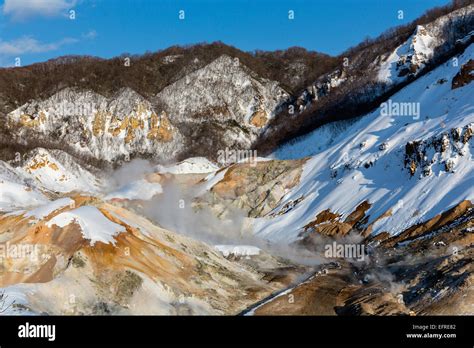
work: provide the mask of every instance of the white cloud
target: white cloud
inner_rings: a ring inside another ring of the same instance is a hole
[[[16,56],[24,54],[35,53],[39,53],[53,51],[59,49],[61,46],[74,43],[78,41],[77,39],[69,38],[62,39],[62,40],[50,43],[43,43],[31,37],[26,36],[18,39],[13,40],[9,41],[2,41],[0,38],[0,56]]]
[[[34,16],[55,16],[63,14],[77,3],[77,0],[4,0],[3,11],[4,14],[10,16],[15,20],[19,20]]]
[[[83,39],[87,39],[92,40],[96,38],[98,34],[97,33],[95,30],[90,30],[86,33],[82,34],[82,37]]]

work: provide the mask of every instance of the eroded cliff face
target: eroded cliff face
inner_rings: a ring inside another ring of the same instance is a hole
[[[70,146],[79,153],[110,162],[131,157],[144,156],[168,162],[186,152],[198,152],[213,159],[217,158],[217,151],[229,148],[248,148],[289,96],[276,82],[260,78],[236,59],[223,55],[204,67],[193,72],[163,89],[151,102],[128,87],[108,98],[91,91],[68,88],[63,89],[45,100],[33,100],[7,115],[8,130],[17,142],[29,143],[32,137]]]
[[[11,134],[19,141],[28,142],[31,137],[39,137],[71,146],[78,152],[99,159],[111,161],[140,154],[149,154],[156,153],[158,158],[171,157],[179,151],[182,140],[180,133],[171,123],[165,111],[156,112],[150,102],[130,89],[124,89],[111,98],[106,98],[96,93],[67,88],[43,101],[34,101],[19,108],[8,115],[8,124]]]
[[[173,120],[177,122],[191,122],[195,121],[208,122],[214,119],[221,122],[232,120],[246,127],[253,126],[259,129],[254,118],[258,115],[267,120],[273,117],[281,104],[289,95],[277,82],[264,79],[248,69],[238,59],[226,55],[222,55],[207,66],[191,73],[174,83],[164,88],[156,97],[158,103],[163,103],[166,110],[173,116]],[[262,126],[267,122],[263,122]]]
[[[224,214],[230,207],[238,208],[248,216],[253,218],[265,216],[273,211],[279,204],[284,196],[299,183],[302,172],[302,166],[305,160],[300,160],[296,161],[265,161],[252,164],[244,163],[240,164],[236,164],[222,170],[219,175],[223,177],[207,191],[196,199],[196,205],[210,207],[220,214]]]
[[[474,130],[474,124],[471,123],[465,126],[454,128],[428,139],[420,141],[413,141],[406,144],[405,149],[405,158],[404,162],[406,167],[412,176],[419,172],[423,176],[431,176],[435,171],[435,175],[442,171],[452,173],[455,169],[456,165],[459,161],[463,161],[463,157],[468,153]]]

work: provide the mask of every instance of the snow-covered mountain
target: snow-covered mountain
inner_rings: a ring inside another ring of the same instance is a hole
[[[329,123],[336,121],[353,119],[364,115],[378,104],[418,77],[429,71],[461,51],[474,40],[474,5],[466,3],[466,6],[441,14],[432,20],[422,19],[407,26],[393,29],[375,38],[350,49],[339,56],[340,64],[337,68],[322,75],[304,88],[292,101],[286,112],[279,113],[266,132],[260,136],[254,146],[266,156],[283,143]]]
[[[474,107],[471,101],[474,90],[472,83],[460,88],[453,88],[452,82],[459,73],[474,57],[474,49],[471,45],[463,54],[457,57],[459,65],[448,62],[399,91],[373,112],[343,127],[335,125],[331,134],[331,142],[314,147],[327,137],[327,128],[319,130],[277,150],[272,156],[276,159],[292,159],[299,154],[312,155],[304,165],[301,183],[281,200],[280,208],[289,202],[303,198],[291,213],[272,218],[264,217],[257,223],[257,233],[268,238],[292,240],[297,236],[301,229],[317,217],[322,212],[328,210],[338,216],[337,220],[343,221],[365,201],[370,205],[365,212],[367,225],[372,225],[372,233],[388,232],[392,235],[397,234],[411,226],[428,220],[466,200],[472,201],[474,197],[474,168],[472,135],[474,130]]]
[[[254,234],[272,242],[295,242],[322,225],[331,225],[331,231],[343,235],[354,229],[354,224],[345,223],[355,214],[360,214],[357,228],[365,234],[374,236],[384,231],[394,236],[413,226],[428,221],[464,202],[471,202],[474,198],[473,151],[474,117],[472,73],[472,63],[474,59],[474,48],[472,44],[462,53],[407,86],[384,102],[374,111],[355,120],[343,121],[328,124],[309,134],[279,148],[270,157],[274,161],[251,164],[235,165],[220,171],[204,185],[208,192],[201,199],[216,207],[224,201],[245,210],[250,216],[257,217],[254,222]],[[468,80],[459,88],[457,82],[463,76]],[[323,219],[323,214],[331,217]]]
[[[468,28],[458,29],[472,18],[472,4],[418,26],[394,46],[392,41],[362,68],[366,79],[354,73],[355,67],[343,67],[330,71],[305,90],[292,94],[284,86],[294,86],[263,77],[234,57],[224,53],[202,65],[198,59],[183,67],[165,87],[147,97],[128,87],[108,95],[77,87],[59,88],[52,96],[32,100],[8,113],[6,126],[0,129],[11,137],[0,159],[0,292],[6,314],[408,314],[473,314],[472,303],[474,209],[474,118],[473,91],[474,48],[471,32],[460,37]],[[266,158],[251,150],[254,143],[271,136],[273,131],[292,128],[317,103],[338,103],[338,96],[351,94],[351,87],[369,83],[373,94],[364,99],[353,98],[350,105],[381,99],[378,106],[365,113],[337,119],[328,117],[314,131],[282,143],[276,140]],[[324,252],[335,243],[359,247],[362,251],[355,257]],[[162,56],[159,63],[171,68],[185,57],[185,53]],[[363,58],[364,49],[355,51],[356,63]],[[299,60],[288,65],[294,70],[302,64]],[[289,304],[288,295],[295,295],[296,302]],[[296,113],[284,113],[293,106]]]
[[[401,314],[472,314],[472,295],[469,288],[473,278],[472,248],[474,184],[474,120],[472,63],[474,58],[474,46],[470,45],[465,51],[402,89],[372,112],[357,119],[329,124],[280,148],[271,155],[272,160],[250,164],[236,164],[209,177],[202,185],[207,190],[197,198],[198,206],[212,206],[221,217],[237,208],[242,209],[249,217],[253,235],[273,246],[292,245],[320,252],[332,243],[348,243],[351,247],[362,242],[369,250],[368,262],[351,267],[339,263],[329,265],[301,283],[263,301],[245,313],[252,314]],[[287,304],[287,295],[306,298],[295,306]],[[340,285],[341,280],[355,275],[354,283]],[[327,287],[335,290],[328,296]],[[428,276],[436,272],[436,279]]]
[[[165,112],[157,113],[148,101],[130,89],[124,89],[111,98],[106,98],[96,93],[88,91],[81,91],[68,88],[62,90],[44,101],[34,101],[19,108],[8,115],[9,126],[13,135],[18,139],[26,139],[28,133],[38,137],[49,138],[53,133],[58,141],[72,145],[77,152],[92,156],[96,158],[111,161],[138,153],[148,153],[157,152],[157,157],[166,158],[177,153],[182,145],[182,137],[177,129],[172,126]]]
[[[73,88],[64,88],[45,100],[34,100],[18,108],[7,115],[8,132],[20,143],[28,143],[28,137],[72,147],[77,154],[111,162],[139,156],[145,156],[164,161],[169,161],[193,149],[214,159],[218,156],[216,148],[248,148],[289,97],[288,93],[275,82],[260,77],[236,59],[223,55],[204,67],[190,73],[162,90],[150,101],[129,88],[124,88],[108,98],[92,91]]]
[[[424,25],[418,25],[412,35],[403,44],[398,47],[386,57],[381,57],[381,62],[378,74],[378,79],[389,84],[397,84],[402,82],[408,78],[417,76],[434,58],[443,54],[457,44],[461,44],[467,42],[472,39],[474,32],[470,32],[458,39],[456,33],[466,31],[465,26],[472,21],[474,6],[471,5],[457,10],[440,17],[435,20]]]
[[[261,78],[243,65],[238,59],[226,55],[222,55],[205,67],[189,74],[165,88],[156,96],[159,104],[165,104],[164,108],[173,116],[173,120],[178,123],[185,122],[205,122],[218,121],[223,122],[236,121],[241,127],[249,127],[262,128],[278,111],[278,106],[290,96],[274,81],[270,81]],[[193,115],[192,120],[188,115]]]
[[[125,87],[116,90],[96,91],[90,87],[80,87],[80,82],[90,77],[78,78],[78,83],[59,82],[47,96],[36,97],[14,108],[0,108],[0,116],[7,110],[5,125],[16,142],[29,144],[27,138],[33,138],[47,146],[62,146],[85,156],[110,162],[144,156],[164,161],[180,160],[189,157],[203,156],[215,161],[218,149],[249,149],[254,146],[266,153],[296,135],[331,121],[326,115],[341,114],[340,118],[352,118],[354,113],[339,109],[345,105],[352,111],[360,104],[370,103],[423,73],[455,50],[457,46],[467,45],[472,39],[474,8],[472,4],[440,16],[431,22],[418,25],[403,43],[392,48],[400,39],[393,33],[374,50],[371,46],[350,52],[338,58],[342,64],[318,77],[307,86],[292,83],[290,76],[298,75],[297,80],[307,81],[297,74],[288,74],[297,66],[310,74],[312,68],[297,55],[294,62],[285,60],[284,80],[267,78],[260,67],[267,58],[252,55],[244,59],[224,53],[207,60],[195,58],[179,69],[174,65],[185,59],[184,53],[161,57],[159,63],[170,77],[166,84],[153,93]],[[6,99],[0,92],[0,104],[15,105],[19,102],[13,97]],[[66,63],[80,67],[80,58]],[[0,82],[9,84],[13,82],[2,80],[4,72],[0,72]],[[313,113],[323,113],[323,120],[316,116],[313,121]]]

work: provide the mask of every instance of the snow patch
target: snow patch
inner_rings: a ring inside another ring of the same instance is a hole
[[[74,210],[62,213],[51,219],[47,224],[48,227],[55,225],[59,227],[64,227],[72,223],[75,223],[79,225],[85,239],[90,240],[90,244],[93,246],[98,241],[107,244],[111,243],[111,244],[115,245],[115,241],[113,237],[121,233],[126,231],[125,227],[115,223],[106,218],[99,209],[91,206],[83,206]]]
[[[161,173],[180,174],[190,174],[207,173],[214,172],[220,168],[204,157],[193,157],[180,162],[169,166],[165,166],[159,165],[156,168],[157,171]]]
[[[46,217],[56,211],[66,207],[74,207],[75,201],[69,198],[62,198],[57,200],[56,200],[27,212],[25,215],[26,218],[32,218],[40,220]]]

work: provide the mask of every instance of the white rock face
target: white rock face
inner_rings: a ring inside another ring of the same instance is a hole
[[[415,75],[424,68],[426,63],[433,57],[434,49],[441,43],[423,26],[418,26],[414,34],[403,44],[396,49],[380,66],[378,77],[382,82],[395,83],[403,81],[408,74]]]
[[[52,142],[59,142],[73,147],[75,151],[101,160],[112,161],[138,155],[148,155],[160,160],[168,160],[173,159],[186,148],[185,143],[201,136],[198,131],[184,136],[179,128],[193,129],[194,124],[212,122],[220,126],[213,131],[216,137],[223,140],[225,146],[248,146],[274,115],[288,94],[275,82],[259,78],[236,60],[228,56],[222,56],[203,68],[193,72],[161,91],[156,97],[156,105],[129,88],[123,88],[109,99],[92,91],[83,91],[71,88],[64,89],[43,101],[35,100],[28,103],[8,114],[8,124],[14,136],[20,141],[27,142],[31,135]]]
[[[263,111],[268,119],[272,118],[280,105],[288,95],[275,81],[271,81],[258,77],[236,59],[226,55],[222,55],[206,66],[188,75],[162,90],[157,96],[158,100],[166,105],[166,109],[173,121],[183,122],[196,120],[203,121],[213,118],[221,121],[228,120],[234,120],[245,126],[253,126],[251,116],[258,111]],[[195,115],[191,120],[189,115]]]
[[[474,16],[474,6],[470,5],[453,12],[447,15],[439,17],[438,19],[425,25],[418,25],[414,33],[409,37],[407,41],[395,49],[381,64],[378,73],[378,79],[383,82],[392,83],[399,83],[406,79],[407,75],[416,76],[437,53],[437,50],[442,51],[441,46],[453,46],[455,43],[452,38],[456,29],[456,23],[460,23]]]
[[[224,257],[235,256],[241,256],[248,257],[258,255],[260,254],[260,250],[258,247],[245,245],[215,245],[215,247]]]
[[[31,151],[20,166],[14,169],[23,179],[23,181],[32,186],[40,188],[44,190],[63,193],[75,191],[81,191],[93,193],[98,191],[102,184],[101,179],[76,163],[74,159],[69,155],[61,151],[53,151],[55,155],[44,149],[38,148]]]
[[[132,90],[127,88],[123,89],[110,99],[93,92],[76,90],[68,88],[57,93],[44,101],[33,101],[19,108],[8,115],[12,132],[20,138],[25,137],[28,130],[54,142],[59,140],[66,144],[74,147],[76,151],[90,155],[96,158],[108,161],[138,153],[154,153],[158,158],[171,156],[176,153],[182,140],[180,134],[171,124],[164,113],[158,115],[147,100]]]

